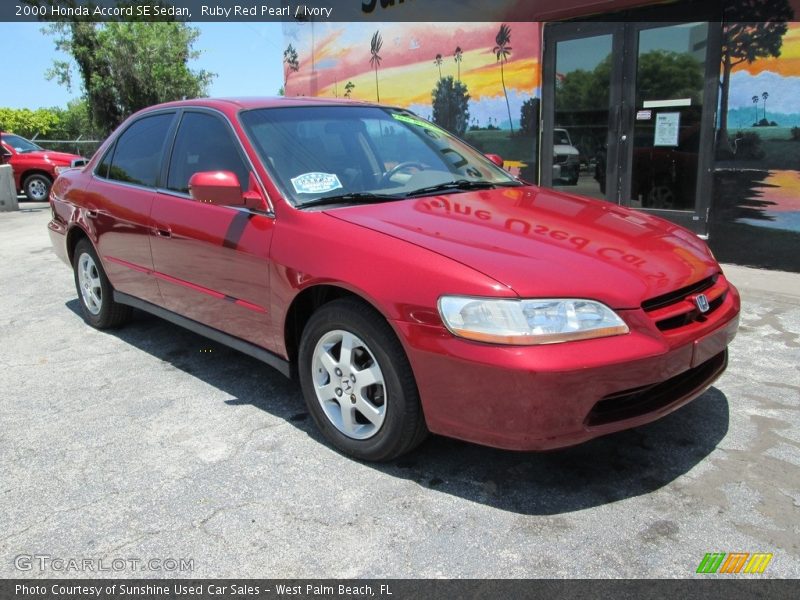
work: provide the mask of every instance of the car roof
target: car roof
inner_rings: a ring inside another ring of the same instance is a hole
[[[158,108],[196,106],[214,108],[224,111],[235,110],[245,110],[262,108],[310,106],[341,106],[345,105],[368,106],[380,106],[374,103],[355,100],[297,96],[295,97],[235,97],[213,98],[202,98],[170,102],[151,107],[149,109]]]

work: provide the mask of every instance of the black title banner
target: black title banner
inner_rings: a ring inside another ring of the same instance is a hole
[[[601,598],[648,600],[666,598],[748,600],[752,598],[771,599],[796,598],[800,589],[798,581],[714,577],[678,580],[415,580],[325,580],[319,579],[297,580],[163,580],[104,579],[100,580],[47,580],[37,579],[0,581],[0,598],[7,600],[73,600],[94,598],[102,600],[215,599],[245,599],[250,600],[283,598],[336,600],[343,599],[354,600],[372,598],[388,600],[424,599],[438,600],[498,598],[564,600],[593,600]]]
[[[331,22],[530,22],[568,20],[623,21],[767,21],[786,18],[785,14],[777,14],[768,0],[676,0],[672,2],[661,0],[493,0],[489,2],[485,0],[1,0],[0,5],[0,21],[11,22],[115,21],[184,21],[207,22],[302,21]]]

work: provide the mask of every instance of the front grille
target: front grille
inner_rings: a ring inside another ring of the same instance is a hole
[[[718,274],[679,289],[647,300],[642,303],[642,308],[654,322],[658,329],[665,332],[670,332],[704,320],[722,305],[728,293],[728,287],[724,278],[720,279]],[[700,311],[695,302],[695,296],[702,293],[706,295],[709,305],[708,310],[704,313]]]
[[[717,298],[709,302],[709,310],[705,313],[700,313],[694,309],[676,316],[660,320],[655,323],[660,331],[669,331],[683,327],[701,319],[705,319],[705,316],[715,311],[723,302],[727,295],[727,291]]]
[[[587,426],[599,426],[644,415],[660,409],[700,391],[706,387],[724,370],[727,363],[727,349],[703,363],[661,383],[627,390],[606,396],[595,404],[584,421]]]
[[[677,302],[692,294],[700,293],[711,287],[716,282],[718,275],[713,276],[702,280],[693,284],[666,294],[655,297],[642,303],[642,308],[648,312]]]

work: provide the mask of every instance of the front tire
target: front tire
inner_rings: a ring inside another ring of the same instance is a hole
[[[130,319],[132,312],[132,308],[118,303],[113,300],[113,289],[104,271],[94,248],[88,239],[83,238],[76,246],[73,258],[74,277],[82,315],[85,321],[94,328],[101,329],[119,327]]]
[[[299,349],[298,365],[300,384],[310,413],[321,432],[334,447],[346,454],[369,461],[388,461],[410,451],[425,439],[427,434],[416,385],[407,357],[396,335],[384,318],[370,307],[354,299],[342,299],[326,304],[313,314],[303,332]]]
[[[47,201],[52,182],[50,178],[42,174],[33,174],[26,178],[23,185],[23,190],[28,200],[38,202]]]

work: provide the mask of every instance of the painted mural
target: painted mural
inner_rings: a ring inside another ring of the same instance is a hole
[[[375,101],[402,106],[462,136],[483,151],[497,153],[505,159],[506,167],[530,181],[536,181],[540,73],[541,23],[307,23],[284,23],[284,62],[286,96],[316,96]],[[720,75],[720,100],[718,142],[710,225],[711,245],[721,261],[800,272],[800,44],[800,22],[781,23],[736,24],[727,30]],[[770,11],[783,6],[791,20],[794,8],[785,0],[769,0]],[[755,37],[751,26],[761,27]]]
[[[464,137],[481,150],[500,154],[506,161],[506,167],[531,178],[535,177],[536,125],[538,118],[540,26],[533,23],[287,23],[284,27],[285,50],[284,55],[285,95],[293,96],[303,95],[373,101],[404,107]]]
[[[720,260],[800,272],[800,22],[781,23],[738,24],[726,33],[721,72],[721,109],[727,107],[726,118],[720,120],[711,227],[711,245]],[[730,54],[729,80],[726,85],[725,52]],[[745,43],[739,46],[735,37],[741,34]],[[752,28],[757,25],[762,29],[754,36]]]

